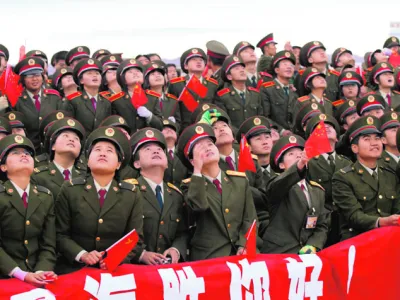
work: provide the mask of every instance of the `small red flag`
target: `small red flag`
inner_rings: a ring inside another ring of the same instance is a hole
[[[240,149],[238,165],[238,171],[241,172],[250,171],[256,173],[256,169],[251,153],[246,137],[243,134],[240,145]]]
[[[145,105],[148,101],[147,97],[144,91],[140,85],[141,84],[136,84],[134,88],[131,100],[132,105],[137,109],[140,107]]]
[[[332,150],[327,134],[324,123],[325,122],[321,120],[305,143],[305,150],[308,157],[309,158],[311,158],[324,153],[331,152]]]
[[[111,246],[106,250],[106,257],[104,258],[104,262],[107,268],[112,273],[118,266],[127,256],[132,250],[136,245],[139,239],[139,237],[135,229],[131,231]]]
[[[179,100],[183,102],[186,107],[190,112],[194,112],[198,106],[199,104],[194,98],[187,88],[185,87],[184,87],[179,98]]]
[[[201,76],[204,78],[208,76],[208,74],[209,68],[207,64],[205,68],[203,71]]]
[[[245,246],[246,254],[249,258],[255,258],[257,253],[256,241],[257,239],[256,228],[257,230],[256,221],[255,219],[252,224],[248,230],[245,237],[247,241]]]
[[[4,70],[0,77],[0,91],[3,95],[5,91],[5,85],[6,73],[8,73]]]
[[[20,48],[19,53],[19,61],[23,61],[21,60],[25,59],[26,55],[25,51],[26,51],[25,47],[23,44]]]
[[[14,73],[12,70],[10,65],[8,65],[6,70],[5,73],[6,73],[5,78],[4,93],[7,97],[12,107],[15,107],[16,104],[23,91],[23,87],[19,83],[20,76]]]
[[[206,97],[208,90],[208,88],[203,85],[195,75],[192,75],[188,82],[186,86],[188,88],[192,91],[198,95],[202,98]]]

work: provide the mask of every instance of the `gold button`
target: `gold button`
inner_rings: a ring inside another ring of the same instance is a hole
[[[364,195],[363,200],[366,200],[366,197]]]
[[[100,237],[96,237],[96,240],[97,242],[100,241]]]
[[[30,225],[30,221],[28,219],[26,222],[27,227],[28,226]]]
[[[163,237],[163,235],[161,233],[159,236],[159,239],[162,239]]]
[[[378,213],[381,213],[381,210],[379,208],[377,209]]]
[[[231,226],[231,224],[227,224],[227,227],[230,228]]]
[[[382,195],[379,195],[379,199],[382,199],[383,198]]]
[[[98,223],[99,221],[99,224],[102,224],[103,223],[103,219],[99,219]]]
[[[28,244],[28,240],[25,240],[24,243],[26,246]]]
[[[349,231],[352,232],[354,230],[351,228],[349,228]]]
[[[161,221],[160,224],[163,225],[164,225],[164,221]]]
[[[229,209],[227,207],[225,210],[225,213],[229,213]]]
[[[244,112],[247,112],[247,110],[244,110]]]
[[[177,217],[176,222],[180,222],[180,219],[178,218]]]
[[[27,263],[29,262],[28,258],[24,261]]]
[[[39,117],[39,120],[42,120],[42,117]]]

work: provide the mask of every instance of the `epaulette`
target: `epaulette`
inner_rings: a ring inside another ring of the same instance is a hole
[[[172,84],[185,81],[186,79],[186,78],[182,76],[183,77],[177,77],[170,80],[171,85]]]
[[[100,95],[103,97],[108,99],[111,95],[112,94],[108,91],[101,91],[103,92],[99,92],[99,96]]]
[[[77,177],[70,180],[70,182],[71,186],[78,185],[82,185],[86,183],[86,179],[83,177]]]
[[[396,174],[396,172],[389,168],[385,166],[379,166],[379,168],[394,174]]]
[[[262,83],[262,86],[267,88],[270,87],[275,86],[275,82],[273,81],[268,81],[270,82],[266,82]]]
[[[393,93],[398,94],[400,94],[400,92],[395,90],[393,90]]]
[[[115,94],[108,98],[109,101],[112,102],[121,98],[126,94],[122,91],[120,92]]]
[[[246,177],[246,176],[245,172],[241,172],[229,170],[228,171],[227,169],[226,174],[233,176]]]
[[[335,154],[340,158],[338,159],[343,159],[348,161],[351,162],[351,158],[350,160],[347,156],[339,154]]]
[[[340,76],[340,73],[338,71],[330,69],[329,72],[329,73],[333,74],[337,76]]]
[[[119,187],[122,189],[133,191],[135,191],[136,187],[135,185],[124,181],[119,183]]]
[[[52,83],[52,79],[47,79],[46,82],[47,84],[51,85]]]
[[[157,98],[160,98],[162,95],[161,94],[154,91],[148,89],[148,90],[145,91],[146,94],[151,95]]]
[[[166,96],[169,98],[176,100],[178,100],[178,99],[175,95],[167,93]]]
[[[174,185],[173,184],[168,182],[167,185],[169,187],[173,189],[182,195],[182,192],[178,189],[180,188],[178,188]]]
[[[218,81],[210,77],[206,77],[206,80],[209,82],[214,83],[212,84],[218,85]]]
[[[250,87],[249,85],[248,90],[253,91],[259,93],[259,90],[253,87]]]
[[[321,188],[324,192],[325,190],[321,185],[314,181],[309,181],[311,185]]]
[[[43,153],[39,155],[34,158],[36,162],[41,162],[49,159],[49,157],[47,153]]]
[[[326,97],[323,97],[323,100],[329,103],[332,103],[331,100]]]
[[[303,75],[303,74],[305,71],[305,69],[300,69],[298,72],[299,75]]]
[[[191,178],[188,178],[183,180],[181,181],[186,184],[191,182]]]
[[[78,91],[76,92],[71,94],[65,97],[69,100],[72,100],[82,95],[82,93]]]
[[[230,92],[230,89],[229,88],[225,88],[217,92],[217,95],[220,97]]]
[[[254,154],[252,154],[252,157],[253,159],[258,161],[258,156]]]
[[[52,89],[44,89],[44,93],[47,94],[55,95],[61,98],[61,97],[60,93],[56,90]]]
[[[332,102],[332,105],[336,107],[341,105],[345,103],[346,103],[346,101],[342,99],[340,100],[339,100]]]
[[[132,178],[127,179],[123,180],[123,181],[134,185],[138,185],[139,184],[137,180],[138,179]]]
[[[46,165],[44,166],[42,166],[34,168],[34,173],[35,173],[37,174],[42,172],[48,170],[48,166]]]
[[[266,77],[273,78],[273,76],[267,72],[264,72],[263,71],[259,72],[260,75]]]
[[[303,102],[308,100],[311,98],[307,95],[305,96],[303,96],[299,98],[298,99],[299,102]]]
[[[51,191],[45,187],[40,185],[37,185],[36,187],[39,192],[42,192],[47,194],[52,195]]]
[[[340,172],[345,174],[353,170],[353,167],[350,165],[349,165],[345,167],[341,169],[340,168]]]

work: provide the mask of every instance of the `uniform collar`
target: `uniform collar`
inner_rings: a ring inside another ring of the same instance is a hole
[[[22,197],[24,192],[28,193],[27,194],[28,199],[29,197],[30,183],[28,183],[26,190],[21,189],[21,188],[12,181],[10,179],[11,184],[14,186],[18,193],[21,199]]]
[[[93,178],[94,184],[96,188],[96,189],[98,193],[101,189],[105,189],[108,193],[108,191],[112,183],[112,179],[105,187],[101,187],[97,181]]]
[[[72,166],[66,169],[65,169],[58,164],[53,160],[53,162],[56,167],[63,176],[64,174],[63,175],[64,170],[69,170],[70,174],[72,174]]]
[[[218,182],[221,182],[221,176],[222,178],[221,174],[221,170],[220,170],[216,178],[213,178],[203,174],[202,175],[211,182],[212,182],[216,179],[220,181]]]
[[[386,153],[395,160],[396,163],[398,163],[400,159],[399,157],[385,150]]]
[[[230,156],[235,164],[236,162],[235,151],[233,148],[232,151],[229,156],[229,158]],[[226,156],[222,154],[220,154],[220,158],[224,160],[225,161],[227,156]]]
[[[162,182],[159,184],[156,183],[150,179],[143,176],[143,180],[144,178],[145,180],[148,184],[154,193],[155,195],[156,193],[156,187],[159,186],[161,187],[161,193],[163,196],[164,192],[163,182]]]

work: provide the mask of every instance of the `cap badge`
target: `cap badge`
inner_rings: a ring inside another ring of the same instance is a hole
[[[35,60],[33,59],[29,59],[28,64],[31,66],[35,64]]]
[[[94,63],[95,62],[91,59],[90,58],[87,62],[88,64],[93,65]]]
[[[320,120],[325,121],[327,117],[326,116],[325,114],[320,114],[319,117]]]
[[[64,118],[64,114],[62,112],[58,112],[56,115],[57,120],[63,119]]]
[[[387,64],[386,63],[382,63],[381,66],[381,67],[386,68],[387,66]]]
[[[374,121],[372,117],[368,117],[367,120],[367,124],[370,125],[374,124]]]
[[[346,78],[352,78],[352,74],[350,73],[346,73]]]
[[[204,131],[203,127],[199,126],[196,126],[195,130],[197,134],[201,134],[205,132]]]
[[[104,50],[100,50],[99,53],[100,54],[104,54]]]
[[[157,64],[153,64],[152,67],[154,68],[158,68],[158,65]]]
[[[249,45],[248,42],[242,42],[242,45],[245,46]]]
[[[398,116],[394,111],[391,115],[391,116],[393,120],[397,120],[398,118]]]
[[[132,59],[130,60],[130,64],[136,64],[136,60]]]
[[[163,120],[163,124],[166,125],[170,124],[169,123],[169,121],[167,120]]]
[[[147,136],[145,137],[152,138],[154,137],[154,132],[151,130],[147,130],[145,134]]]
[[[375,97],[371,95],[369,96],[368,96],[367,100],[368,98],[368,102],[373,102],[375,99]]]
[[[16,143],[21,144],[25,141],[24,140],[22,136],[17,135],[14,139]]]
[[[315,68],[313,68],[310,70],[314,73],[318,72],[319,71]]]
[[[75,125],[75,121],[71,119],[68,119],[67,124],[70,126],[74,127]]]
[[[83,52],[83,48],[82,47],[78,47],[77,51],[78,49],[78,52]]]
[[[289,52],[285,52],[285,57],[289,58],[290,57],[290,53]]]
[[[105,135],[109,137],[110,137],[114,136],[115,132],[113,128],[107,128],[105,131]]]
[[[397,41],[396,37],[392,37],[391,39],[394,43],[395,42]]]
[[[235,56],[233,56],[233,61],[238,62],[239,60],[239,58]]]
[[[204,104],[202,107],[203,111],[204,111],[210,108],[211,107],[207,104]]]
[[[9,120],[15,120],[16,119],[16,115],[14,113],[10,113],[12,114],[9,114]]]
[[[321,44],[317,41],[314,41],[313,44],[317,46],[318,45],[319,45]]]
[[[199,52],[198,49],[192,49],[192,51],[191,52],[195,54]]]
[[[348,103],[349,107],[353,107],[355,104],[353,100],[350,100]]]
[[[294,136],[290,136],[289,138],[289,142],[292,143],[296,143],[297,141],[296,137]]]
[[[120,124],[124,124],[125,122],[125,120],[121,117],[120,116],[118,120]]]
[[[65,68],[61,69],[60,73],[61,71],[61,74],[63,74],[67,73],[67,69],[63,69]]]
[[[313,110],[317,110],[318,109],[318,105],[316,103],[312,103],[311,107]]]
[[[117,60],[116,59],[115,56],[110,56],[110,60],[113,61]]]
[[[258,125],[257,126],[261,124],[261,120],[259,118],[255,118],[253,122],[254,122],[254,125]]]

